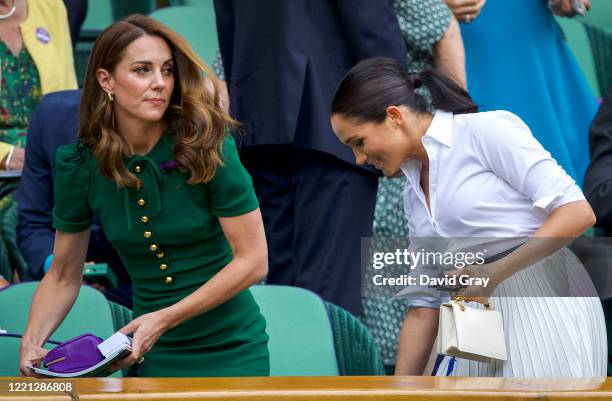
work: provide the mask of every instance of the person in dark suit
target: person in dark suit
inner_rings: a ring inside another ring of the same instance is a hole
[[[25,155],[26,159],[16,197],[19,207],[19,220],[17,228],[18,243],[28,267],[23,279],[27,281],[40,280],[44,274],[45,262],[53,252],[55,232],[52,226],[52,211],[54,206],[53,183],[56,165],[55,161],[57,148],[62,145],[75,143],[77,136],[77,121],[81,90],[67,90],[48,94],[44,96],[32,115],[28,131]],[[99,223],[93,223],[87,259],[98,263],[107,263],[117,276],[118,289],[103,289],[107,298],[127,306],[131,305],[131,287],[130,280],[116,252],[108,242]]]
[[[67,11],[72,43],[74,47],[78,41],[79,34],[82,26],[86,17],[88,5],[88,0],[64,0]]]
[[[356,314],[361,312],[360,281],[360,239],[371,235],[378,177],[371,167],[357,168],[352,151],[337,140],[331,129],[329,111],[333,93],[346,72],[359,60],[375,56],[393,57],[405,65],[406,48],[390,1],[350,0],[270,0],[265,2],[215,0],[218,34],[225,75],[230,95],[230,112],[244,126],[236,141],[242,146],[241,159],[253,178],[263,215],[269,249],[269,270],[268,283],[293,285],[313,290],[324,298]]]
[[[591,161],[586,173],[584,183],[584,192],[595,213],[597,220],[595,227],[602,230],[602,234],[606,237],[612,236],[612,87],[607,92],[596,116],[591,126],[589,134],[589,140]]]

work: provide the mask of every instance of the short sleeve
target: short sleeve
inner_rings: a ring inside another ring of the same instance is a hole
[[[90,227],[92,220],[92,212],[89,206],[88,198],[89,190],[89,169],[87,161],[87,148],[80,143],[74,145],[65,145],[58,148],[56,156],[56,174],[54,182],[54,195],[55,205],[53,211],[53,227],[60,231],[71,233],[81,232]]]
[[[236,216],[248,213],[258,208],[259,204],[253,188],[251,177],[241,163],[239,157],[233,137],[228,134],[224,142],[221,156],[223,164],[218,166],[214,178],[206,184],[211,203],[211,213],[216,216],[221,217],[227,217]]]
[[[483,119],[475,136],[476,144],[483,163],[515,189],[527,196],[533,203],[533,207],[549,213],[561,206],[571,202],[585,199],[581,190],[574,181],[533,136],[526,124],[517,116],[509,112],[491,112],[494,116],[492,120]]]

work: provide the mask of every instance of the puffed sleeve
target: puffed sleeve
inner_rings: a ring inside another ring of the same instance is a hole
[[[258,208],[259,204],[253,188],[251,177],[241,163],[239,158],[234,139],[228,134],[224,142],[221,157],[223,161],[223,165],[218,166],[214,178],[206,184],[211,203],[211,213],[216,216],[221,217],[228,217],[241,215],[252,211]]]
[[[562,205],[585,198],[581,190],[574,181],[533,136],[526,124],[517,116],[509,112],[491,112],[492,119],[483,119],[475,136],[476,144],[482,160],[494,173],[530,199],[533,203],[533,207],[549,213]]]
[[[53,225],[56,230],[71,233],[81,232],[90,227],[92,220],[92,212],[89,206],[88,198],[89,188],[89,169],[87,161],[87,148],[79,142],[75,145],[65,145],[58,148],[56,156],[56,174],[54,182],[54,197],[55,205],[53,211]]]

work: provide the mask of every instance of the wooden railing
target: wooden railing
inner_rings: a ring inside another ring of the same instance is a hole
[[[136,378],[116,379],[112,378],[80,379],[63,382],[71,385],[73,391],[65,392],[34,391],[34,387],[25,387],[25,391],[15,391],[14,383],[52,383],[61,381],[0,377],[0,401],[11,400],[37,401],[42,400],[94,400],[98,401],[107,400],[117,401],[126,400],[251,400],[256,401],[281,400],[304,401],[320,400],[331,401],[376,400],[446,401],[495,400],[612,400],[612,379],[597,379],[586,378],[582,379],[479,378],[369,376],[365,377],[282,377],[242,378]],[[9,391],[11,383],[13,391]]]

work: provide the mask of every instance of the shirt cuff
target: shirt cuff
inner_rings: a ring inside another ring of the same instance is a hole
[[[54,210],[53,215],[53,227],[57,230],[68,233],[76,233],[84,231],[91,226],[92,219],[85,220],[76,222],[68,221],[62,219],[57,216]]]
[[[554,194],[544,196],[536,200],[533,204],[533,208],[540,209],[548,213],[550,213],[559,207],[574,201],[586,200],[584,195],[578,186],[574,184],[570,188],[564,189]]]

